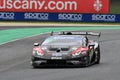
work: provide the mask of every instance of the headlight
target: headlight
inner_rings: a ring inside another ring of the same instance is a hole
[[[86,47],[80,47],[76,49],[72,52],[72,56],[75,57],[85,56],[87,54],[88,48]],[[74,48],[73,47],[73,49],[74,49]]]
[[[77,52],[71,55],[73,56],[76,57],[74,56],[79,56],[81,52]]]
[[[38,52],[40,51],[33,51],[33,56],[43,56],[45,54]]]
[[[87,55],[87,52],[86,51],[82,51],[81,54],[82,55]]]
[[[83,52],[77,52],[72,54],[73,57],[80,56],[84,56],[88,53],[85,51],[81,51]]]

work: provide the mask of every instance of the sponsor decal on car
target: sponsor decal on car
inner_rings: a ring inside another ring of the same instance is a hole
[[[63,58],[61,57],[54,56],[50,58],[53,60],[54,59],[58,59],[59,60]]]

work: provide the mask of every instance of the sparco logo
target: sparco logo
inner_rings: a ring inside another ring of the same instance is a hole
[[[97,14],[93,14],[92,16],[92,20],[99,21],[109,21],[114,22],[116,18],[116,15],[105,15]]]
[[[24,16],[25,19],[31,19],[44,20],[48,20],[49,14],[47,13],[25,13]]]
[[[93,5],[95,10],[98,12],[102,9],[102,5],[103,6],[101,1],[99,0],[95,0],[94,5]]]
[[[58,17],[59,20],[68,20],[77,21],[81,21],[82,19],[82,14],[59,14]]]
[[[9,19],[14,19],[14,13],[10,12],[0,12],[0,19],[4,19],[8,20]]]

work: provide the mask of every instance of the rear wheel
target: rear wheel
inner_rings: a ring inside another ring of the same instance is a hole
[[[96,56],[96,62],[94,63],[99,64],[100,62],[100,47],[98,47],[95,52]]]

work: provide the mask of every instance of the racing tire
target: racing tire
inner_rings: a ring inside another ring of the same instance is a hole
[[[40,68],[38,66],[34,65],[32,65],[33,69]]]
[[[97,62],[96,60],[95,64],[99,64],[100,62],[100,47],[99,47],[95,50],[97,50],[97,55],[96,53]]]
[[[39,68],[39,66],[33,62],[32,65],[33,70],[34,69]]]
[[[87,59],[85,65],[82,67],[87,67],[91,65],[90,56],[88,54]]]
[[[40,66],[34,65],[32,65],[33,70],[34,69],[36,69],[40,68]]]

